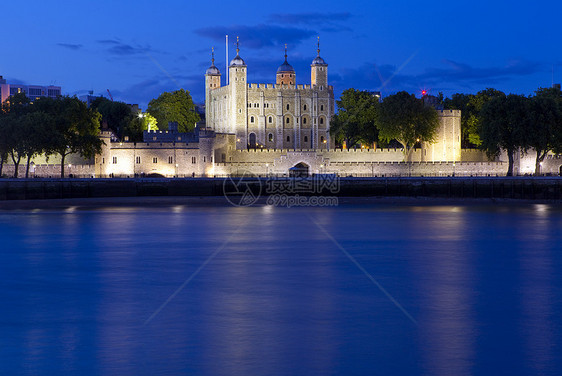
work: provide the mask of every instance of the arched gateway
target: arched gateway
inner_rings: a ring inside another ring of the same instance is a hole
[[[289,169],[289,176],[292,177],[308,177],[309,175],[309,165],[303,162],[300,162],[293,167]]]

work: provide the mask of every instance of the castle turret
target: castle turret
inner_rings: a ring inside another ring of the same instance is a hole
[[[296,81],[296,76],[294,68],[288,63],[287,58],[287,46],[285,43],[285,56],[284,54],[285,59],[283,63],[279,67],[277,70],[276,79],[276,85],[295,85]]]
[[[318,39],[317,57],[312,61],[311,68],[311,86],[320,86],[326,89],[328,80],[327,79],[328,64],[320,57],[320,47],[319,36]]]
[[[239,54],[239,39],[237,36],[236,49],[237,54],[235,58],[231,60],[229,67],[229,81],[230,103],[229,126],[228,133],[236,133],[237,141],[236,145],[237,149],[247,148],[247,67],[244,61]]]
[[[214,46],[212,49],[212,65],[206,70],[205,77],[205,97],[206,101],[205,112],[206,124],[209,125],[214,124],[213,117],[212,104],[210,92],[215,89],[220,88],[221,84],[221,74],[219,70],[214,63]]]

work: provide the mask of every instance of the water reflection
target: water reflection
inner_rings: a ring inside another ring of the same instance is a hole
[[[467,225],[465,212],[456,208],[429,208],[430,215],[425,216],[425,221],[419,221],[415,227],[417,232],[424,235],[426,239],[419,239],[419,245],[413,249],[415,271],[421,275],[420,286],[422,297],[420,310],[421,314],[420,320],[421,348],[423,349],[427,373],[434,375],[471,375],[475,354],[475,339],[478,334],[474,320],[474,295],[471,287],[474,276],[474,267],[471,255],[463,241],[466,237]]]
[[[338,208],[194,207],[174,203],[168,207],[142,208],[102,208],[0,214],[0,301],[6,303],[0,313],[0,373],[7,374],[276,374],[501,374],[555,374],[562,364],[557,348],[562,346],[560,310],[562,298],[561,212],[554,206],[493,207],[445,206],[392,207],[346,204]],[[420,327],[413,325],[313,222],[318,222],[415,317]],[[148,325],[142,325],[217,249],[222,249]]]

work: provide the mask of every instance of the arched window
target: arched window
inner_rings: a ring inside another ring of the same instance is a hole
[[[305,118],[303,118],[302,122],[304,123],[302,124],[307,124],[307,119]]]
[[[307,109],[306,103],[303,107],[303,111],[306,111]]]
[[[290,122],[290,120],[288,116],[286,119],[286,123],[289,124]]]
[[[290,142],[290,136],[286,136],[288,137],[286,138],[287,142]]]
[[[320,117],[319,122],[322,126],[324,124],[324,120],[325,119],[321,118]]]
[[[290,109],[290,105],[288,104],[287,103],[286,109],[289,110]]]
[[[268,123],[272,123],[272,118],[270,115],[268,118]]]
[[[273,135],[274,134],[270,133],[268,135],[268,140],[269,142],[273,142]]]
[[[308,142],[308,137],[306,136],[304,136],[304,142]]]
[[[322,104],[320,107],[320,111],[323,111],[324,110],[324,106]]]
[[[250,121],[252,123],[254,123],[254,116],[251,116]]]
[[[322,144],[323,142],[324,144],[324,136],[321,136],[320,140]]]

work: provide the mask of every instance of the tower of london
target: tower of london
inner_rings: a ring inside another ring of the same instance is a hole
[[[277,69],[275,84],[247,83],[248,67],[240,55],[240,50],[237,42],[236,56],[229,63],[229,80],[225,86],[221,86],[221,73],[212,60],[212,64],[205,73],[206,127],[218,133],[234,134],[236,138],[236,149],[240,150],[261,148],[268,149],[306,149],[325,150],[331,147],[332,141],[329,136],[329,125],[334,112],[334,96],[333,87],[328,84],[328,65],[320,56],[320,49],[318,44],[317,56],[312,60],[310,67],[310,84],[297,84],[297,77],[294,69],[287,60],[287,51],[285,46],[285,60]]]

